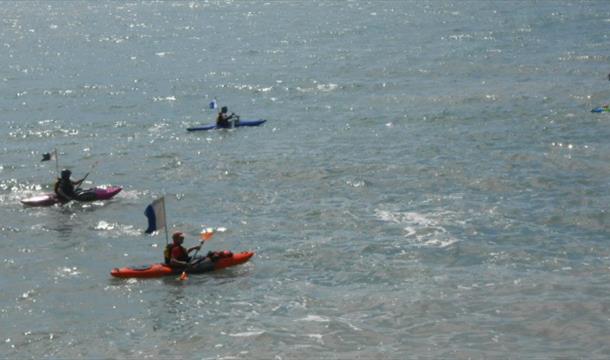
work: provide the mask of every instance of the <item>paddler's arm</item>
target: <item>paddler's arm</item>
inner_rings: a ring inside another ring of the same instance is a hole
[[[181,261],[176,259],[172,257],[170,260],[170,266],[175,267],[189,267],[190,265],[190,263],[186,261]]]
[[[73,185],[76,185],[74,186],[82,184],[83,182],[86,178],[87,177],[85,177],[77,181],[76,181],[73,182]]]
[[[90,172],[86,173],[84,177],[81,179],[75,182],[71,182],[74,184],[72,185],[78,185],[82,184],[83,181],[88,177],[89,173]]]
[[[202,245],[201,244],[197,246],[195,246],[193,247],[188,249],[187,252],[187,253],[191,253],[194,250],[200,250]]]

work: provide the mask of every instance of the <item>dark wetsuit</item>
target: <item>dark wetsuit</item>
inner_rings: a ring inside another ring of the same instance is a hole
[[[75,189],[74,184],[71,180],[67,180],[59,178],[56,183],[54,190],[58,197],[64,201],[68,201],[77,198],[78,194]]]
[[[228,121],[234,116],[232,115],[228,115],[225,113],[220,112],[217,117],[216,124],[217,128],[218,127],[226,128],[231,127],[231,123]]]

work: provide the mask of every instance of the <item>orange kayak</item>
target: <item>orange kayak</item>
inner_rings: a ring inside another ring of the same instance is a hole
[[[215,252],[220,255],[219,257],[213,256],[212,258],[208,257],[201,257],[194,259],[192,267],[185,271],[189,274],[198,274],[217,270],[245,263],[255,254],[249,251],[234,254],[229,252]],[[162,263],[158,263],[150,265],[116,268],[110,272],[113,277],[126,278],[154,278],[172,275],[176,275],[182,273],[184,269],[176,269]]]

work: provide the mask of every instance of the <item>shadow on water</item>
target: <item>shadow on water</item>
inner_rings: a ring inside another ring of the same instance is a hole
[[[55,226],[51,226],[50,229],[56,231],[58,234],[59,239],[64,240],[71,240],[73,237],[74,224],[72,224],[69,222],[65,222],[59,221]]]
[[[147,312],[155,315],[150,318],[152,331],[174,334],[179,334],[192,327],[197,325],[197,321],[205,314],[210,302],[215,302],[223,296],[217,290],[226,285],[230,285],[243,278],[245,272],[232,269],[224,269],[218,271],[201,274],[192,274],[184,281],[179,280],[179,274],[164,277],[160,279],[138,279],[137,286],[147,288],[146,292],[153,291],[158,295],[148,297],[150,301],[146,301]],[[122,286],[131,287],[135,284],[132,280],[126,279],[111,278],[110,283],[115,286]]]
[[[71,240],[73,237],[74,228],[78,225],[75,220],[75,214],[72,209],[66,206],[61,206],[52,210],[57,210],[52,212],[52,218],[46,227],[50,230],[57,232],[59,239],[64,240]]]
[[[48,230],[57,232],[59,240],[72,240],[81,233],[80,230],[87,230],[80,227],[85,227],[90,218],[83,218],[82,215],[93,212],[102,206],[103,202],[92,202],[90,203],[71,203],[61,206],[55,206],[49,209],[49,212],[51,219],[45,226]]]
[[[172,333],[181,333],[193,320],[192,318],[194,310],[196,313],[202,305],[198,292],[192,292],[193,279],[190,275],[187,281],[182,281],[178,279],[178,275],[172,275],[162,279],[163,289],[159,289],[164,293],[159,299],[150,303],[150,312],[156,314],[152,321],[152,325],[153,331],[160,331]],[[202,285],[198,281],[196,285]]]

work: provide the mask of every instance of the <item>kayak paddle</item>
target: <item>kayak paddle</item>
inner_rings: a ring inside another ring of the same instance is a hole
[[[90,169],[80,181],[79,179],[79,183],[75,189],[75,190],[80,188],[82,184],[86,179],[89,175],[91,171],[93,171],[95,167],[96,167],[99,162],[99,160],[96,160],[93,165],[92,165]]]
[[[208,228],[203,231],[202,231],[200,235],[201,239],[200,244],[200,248],[196,250],[195,254],[191,257],[193,258],[196,256],[204,242],[210,240],[216,231],[216,229],[214,228]],[[183,281],[188,280],[188,275],[186,271],[187,270],[184,270],[179,277],[178,280]],[[219,232],[220,230],[225,228],[221,228],[220,227]]]

